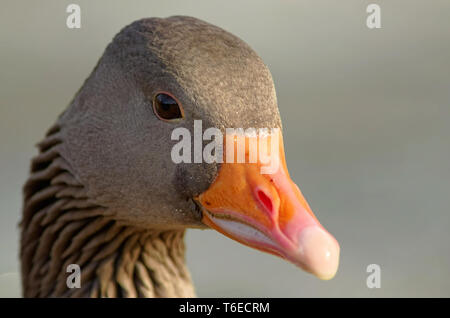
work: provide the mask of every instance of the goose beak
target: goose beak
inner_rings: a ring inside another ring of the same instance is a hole
[[[225,146],[224,161],[217,177],[209,189],[196,198],[203,210],[203,222],[207,225],[225,235],[241,243],[265,252],[279,256],[291,262],[322,279],[327,280],[334,277],[338,268],[340,248],[338,243],[332,235],[326,231],[316,218],[297,185],[290,179],[286,166],[281,133],[263,136],[227,135],[224,141]],[[245,142],[245,160],[239,160],[239,147],[235,147],[240,142]],[[258,155],[257,159],[252,158],[251,150],[256,150]],[[269,159],[261,160],[264,152]]]

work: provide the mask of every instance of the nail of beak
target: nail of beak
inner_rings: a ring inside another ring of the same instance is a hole
[[[303,258],[303,262],[309,270],[311,272],[321,279],[326,280],[330,279],[334,277],[338,267],[339,255],[339,246],[334,238],[327,232],[318,226],[311,226],[301,230],[299,237],[299,249],[300,257]]]
[[[203,210],[203,222],[223,234],[248,246],[282,257],[322,279],[333,279],[338,267],[340,248],[334,237],[326,231],[316,218],[299,189],[289,177],[284,156],[283,141],[280,132],[263,136],[225,136],[224,145],[226,145],[224,156],[225,161],[221,166],[218,176],[209,189],[196,198]],[[257,162],[250,162],[250,151],[254,151],[251,145],[256,145],[260,156],[263,152],[271,159],[265,166],[259,156]],[[240,137],[245,147],[245,161],[237,162],[234,152],[236,143],[238,146]],[[263,170],[274,162],[278,163],[269,169]]]

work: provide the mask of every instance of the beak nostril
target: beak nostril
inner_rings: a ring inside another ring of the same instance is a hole
[[[257,196],[261,204],[271,213],[273,212],[273,206],[271,198],[264,192],[262,190],[258,190],[257,192]]]

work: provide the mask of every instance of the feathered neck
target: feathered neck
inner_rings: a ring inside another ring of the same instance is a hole
[[[58,126],[54,126],[49,131],[45,139],[38,145],[40,153],[32,160],[30,176],[24,187],[24,201],[21,225],[21,263],[23,295],[27,297],[191,297],[195,296],[189,273],[185,264],[184,230],[161,231],[141,229],[116,222],[105,207],[100,206],[88,198],[85,189],[72,173],[70,168],[58,150],[62,145]],[[68,264],[78,264],[81,270],[81,288],[68,288],[67,279],[70,274],[66,272]]]

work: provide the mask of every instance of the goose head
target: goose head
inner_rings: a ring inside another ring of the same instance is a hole
[[[124,28],[108,46],[96,67],[68,108],[58,119],[62,141],[60,152],[78,181],[86,188],[89,199],[101,206],[119,222],[136,227],[158,229],[212,228],[237,241],[249,246],[281,257],[322,279],[331,279],[338,268],[339,244],[318,221],[299,189],[289,176],[285,161],[281,131],[256,138],[253,134],[238,134],[231,137],[226,128],[282,129],[273,81],[269,70],[257,54],[244,42],[226,31],[198,19],[177,16],[164,19],[155,18],[139,20]],[[226,140],[244,140],[246,145],[245,159],[249,157],[249,145],[254,141],[258,149],[266,149],[272,159],[279,163],[275,171],[263,174],[264,163],[259,159],[253,162],[229,162],[225,160],[205,162],[201,152],[214,139],[206,140],[202,134],[210,128],[220,132],[223,136],[215,135],[224,146],[221,159],[231,149]],[[192,161],[174,162],[174,153]],[[200,144],[194,138],[200,132]],[[180,142],[187,146],[180,150]],[[192,151],[189,155],[182,151]]]

